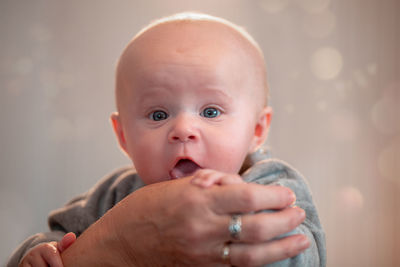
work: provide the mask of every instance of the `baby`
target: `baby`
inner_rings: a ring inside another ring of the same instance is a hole
[[[250,182],[262,184],[276,184],[291,188],[296,193],[299,217],[304,220],[304,209],[308,217],[289,235],[297,235],[302,244],[299,252],[309,247],[302,254],[276,262],[276,266],[325,266],[325,251],[324,236],[311,195],[300,174],[282,161],[269,159],[267,155],[257,150],[267,138],[272,112],[271,108],[267,106],[268,89],[263,55],[257,43],[242,29],[223,19],[196,13],[183,13],[155,21],[137,34],[124,50],[118,63],[116,75],[116,102],[118,111],[110,117],[121,148],[134,163],[135,169],[129,168],[119,170],[101,182],[88,193],[74,200],[65,207],[52,213],[49,219],[50,228],[57,237],[35,236],[27,240],[13,255],[8,266],[48,266],[62,266],[60,253],[75,241],[75,236],[68,235],[62,238],[67,230],[79,235],[114,205],[132,192],[146,185],[192,176],[192,184],[205,188]],[[33,254],[39,257],[38,265],[29,261]],[[232,243],[230,247],[233,252],[236,244]],[[57,243],[50,243],[61,239],[57,250]],[[113,194],[112,199],[107,196]],[[76,219],[80,215],[83,219]]]

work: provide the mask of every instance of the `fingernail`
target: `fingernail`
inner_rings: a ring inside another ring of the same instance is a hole
[[[288,206],[294,206],[294,205],[296,202],[296,196],[295,194],[290,188],[278,183],[277,182],[276,186],[280,186],[286,188],[287,190],[290,205]]]
[[[290,206],[294,206],[296,202],[296,196],[293,191],[290,191],[290,199],[291,203]]]
[[[298,244],[301,249],[304,249],[309,247],[310,243],[307,237],[305,236],[301,236],[303,237],[300,237]]]
[[[297,215],[298,213],[299,218],[304,219],[306,215],[304,210],[296,206],[292,207],[295,208],[297,211]]]

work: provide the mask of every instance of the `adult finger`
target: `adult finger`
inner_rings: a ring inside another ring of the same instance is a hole
[[[297,255],[309,247],[310,243],[307,237],[303,235],[295,235],[287,237],[281,239],[259,244],[252,244],[234,243],[230,244],[230,261],[231,265],[238,266],[260,266],[293,257]]]
[[[304,210],[298,207],[289,207],[283,210],[270,213],[265,212],[254,214],[247,214],[241,216],[241,231],[239,237],[240,242],[252,243],[256,243],[265,242],[274,238],[280,235],[290,232],[303,222],[306,216]],[[229,232],[227,228],[226,232],[229,239]],[[229,221],[231,220],[229,217]]]
[[[296,199],[295,194],[289,188],[281,186],[269,186],[250,183],[242,183],[240,184],[234,184],[223,186],[210,188],[210,194],[213,194],[214,202],[212,208],[217,214],[238,213],[245,213],[263,210],[276,210],[285,208],[294,203]]]

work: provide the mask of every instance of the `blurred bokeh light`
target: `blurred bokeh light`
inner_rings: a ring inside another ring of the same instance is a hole
[[[114,69],[117,58],[126,44],[139,29],[155,18],[186,10],[200,11],[223,17],[245,27],[259,42],[265,54],[271,91],[271,102],[274,112],[268,145],[273,155],[291,163],[307,177],[327,235],[328,255],[328,266],[400,266],[400,151],[400,0],[357,0],[341,1],[319,0],[219,0],[196,0],[100,1],[1,0],[0,5],[0,120],[2,124],[0,143],[0,214],[1,218],[0,265],[4,263],[17,244],[31,234],[47,230],[46,218],[49,211],[62,205],[73,197],[87,190],[104,175],[129,162],[119,150],[109,122],[109,116],[114,110]]]
[[[314,52],[311,58],[311,67],[312,71],[316,77],[322,80],[328,80],[336,78],[340,72],[343,66],[343,61],[342,57],[340,53],[337,49],[330,47],[323,47]]]

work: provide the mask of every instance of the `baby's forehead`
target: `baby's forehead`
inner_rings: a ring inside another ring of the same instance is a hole
[[[144,59],[142,63],[135,68],[130,69],[131,74],[128,79],[124,79],[130,84],[126,87],[132,94],[137,96],[141,94],[149,96],[161,93],[164,89],[175,94],[180,94],[184,92],[190,92],[194,94],[201,92],[221,91],[228,95],[236,94],[239,89],[244,88],[243,84],[247,84],[248,77],[247,72],[241,71],[240,66],[242,66],[240,60],[232,61],[229,53],[217,55],[210,54],[209,58],[205,60],[206,54],[201,58],[189,58],[186,56],[182,58],[176,54],[163,53],[161,60],[153,54]]]
[[[199,72],[199,76],[208,69],[217,68],[222,65],[225,67],[235,64],[250,69],[255,68],[254,50],[250,44],[241,40],[233,30],[220,23],[204,21],[199,22],[171,22],[159,25],[149,29],[133,40],[122,55],[119,64],[120,69],[131,74],[135,72],[137,76],[162,76],[169,70],[174,69],[174,64],[178,70],[183,64],[184,70],[192,68],[198,68]]]
[[[191,69],[191,67],[202,66],[206,68],[207,64],[212,67],[220,64],[224,66],[220,71],[224,72],[224,77],[228,76],[233,82],[245,75],[250,79],[258,80],[261,89],[265,76],[265,67],[262,53],[257,44],[252,42],[252,38],[245,35],[237,28],[220,21],[208,20],[173,20],[164,22],[159,22],[149,26],[136,35],[124,51],[120,58],[117,69],[117,106],[121,88],[122,80],[129,80],[136,76],[135,81],[149,82],[171,78],[167,73],[176,64],[177,69],[184,64],[187,68],[181,71],[181,75],[187,75],[186,71]],[[205,82],[214,82],[207,72],[197,71],[197,80],[201,79]],[[238,65],[243,68],[243,72],[229,73],[228,65]],[[163,68],[166,64],[170,68]]]

